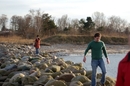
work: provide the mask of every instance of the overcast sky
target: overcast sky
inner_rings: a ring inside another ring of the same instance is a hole
[[[60,17],[66,14],[67,14],[69,18],[73,19],[78,18],[76,19],[86,18],[88,16],[93,16],[91,15],[95,12],[100,12],[104,13],[106,17],[109,17],[113,15],[121,17],[123,19],[128,20],[126,21],[130,22],[130,5],[129,0],[0,0],[0,17],[2,14],[6,14],[8,18],[9,18],[14,15],[23,16],[29,13],[29,10],[32,9],[36,10],[40,9],[42,12],[47,13],[53,17],[58,18],[62,18]]]

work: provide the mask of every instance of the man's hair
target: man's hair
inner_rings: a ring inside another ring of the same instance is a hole
[[[36,36],[39,37],[39,35]]]
[[[95,33],[94,37],[100,37],[102,35],[99,33]]]
[[[40,40],[39,35],[35,36],[37,37],[36,41]]]

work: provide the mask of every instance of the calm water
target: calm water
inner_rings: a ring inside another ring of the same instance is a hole
[[[112,63],[108,64],[107,65],[105,57],[103,57],[106,67],[107,72],[107,76],[110,76],[116,78],[117,74],[117,70],[119,61],[124,58],[124,57],[126,54],[127,53],[123,54],[108,54],[108,56],[111,62]],[[91,70],[91,56],[89,55],[87,55],[87,59],[86,63],[84,63],[82,62],[83,58],[83,55],[70,55],[68,56],[61,56],[62,59],[63,57],[65,61],[68,60],[72,61],[76,63],[83,63],[83,67],[88,70]],[[96,72],[101,73],[101,71],[99,67],[98,66],[98,71]]]

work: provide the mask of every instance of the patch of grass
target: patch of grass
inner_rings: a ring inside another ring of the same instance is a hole
[[[52,36],[47,38],[41,41],[53,44],[60,43],[65,43],[80,44],[84,44],[88,43],[93,40],[93,36],[79,35],[54,35],[56,36]],[[109,36],[111,37],[106,36],[102,36],[101,40],[108,44],[127,44],[127,42],[128,42],[126,37],[115,37]]]
[[[21,37],[17,36],[10,36],[8,37],[0,36],[0,43],[10,43],[23,44],[31,44],[35,41],[32,39],[25,39]]]
[[[103,36],[102,39],[105,43],[110,44],[127,44],[128,42],[128,41],[127,37],[107,37]]]
[[[84,44],[88,43],[93,40],[93,36],[79,35],[57,35],[53,36],[47,37],[41,40],[41,45],[49,45],[59,43],[59,44],[64,43],[79,44]],[[32,45],[34,43],[34,39],[25,39],[21,37],[17,36],[3,37],[1,35],[0,39],[0,43],[8,43],[23,44],[27,44],[31,45],[30,44]],[[108,36],[102,36],[101,40],[105,42],[107,44],[127,44],[128,40],[127,41],[127,37],[122,37]]]

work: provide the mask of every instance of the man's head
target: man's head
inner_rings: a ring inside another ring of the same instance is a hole
[[[101,34],[99,33],[95,33],[94,38],[95,41],[99,42],[101,38]]]
[[[40,40],[39,35],[36,36],[38,40]]]
[[[36,36],[39,37],[39,35]]]

